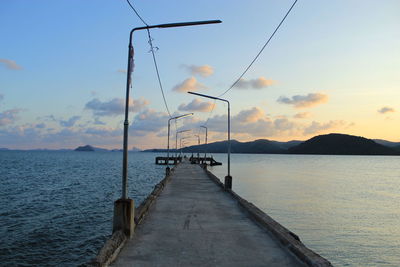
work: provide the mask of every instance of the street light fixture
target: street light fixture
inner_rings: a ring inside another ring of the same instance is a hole
[[[200,144],[200,135],[195,135],[198,139],[198,149],[197,147],[198,151],[197,153],[198,163],[200,163],[199,151],[200,147],[199,148]]]
[[[225,184],[224,182],[225,189],[232,189],[232,178],[230,174],[230,155],[231,151],[230,132],[230,103],[228,100],[212,96],[201,94],[193,92],[189,92],[187,93],[203,97],[226,102],[228,105],[228,173],[226,177],[225,175]]]
[[[207,145],[208,130],[209,129],[205,126],[200,126],[201,128],[205,128],[206,132],[205,139],[205,148],[204,161],[206,162]]]
[[[185,114],[173,117],[173,118],[168,119],[168,133],[167,150],[167,162],[166,173],[168,174],[170,169],[169,166],[169,149],[170,133],[170,121],[172,120],[176,120],[185,117],[194,115],[194,113],[189,113]]]
[[[189,138],[190,137],[183,137],[181,138],[180,139],[180,156],[182,156],[182,140]],[[184,142],[183,143],[184,145]]]
[[[122,185],[122,199],[127,199],[127,182],[128,148],[128,131],[129,123],[128,119],[129,107],[129,88],[131,85],[131,74],[133,70],[133,61],[134,51],[132,43],[133,33],[138,30],[145,30],[155,28],[168,28],[177,27],[192,26],[208,24],[220,23],[223,21],[217,20],[210,20],[206,21],[197,21],[191,22],[173,23],[154,25],[150,25],[142,27],[138,27],[131,30],[129,38],[129,44],[127,74],[126,90],[125,113],[124,127],[123,150],[123,162]]]
[[[176,158],[177,156],[177,151],[178,147],[177,146],[178,134],[181,133],[191,131],[189,128],[188,130],[184,130],[178,131],[176,133],[176,139],[175,154]]]

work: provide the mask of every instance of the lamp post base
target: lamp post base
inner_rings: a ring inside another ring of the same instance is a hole
[[[232,176],[227,175],[226,177],[225,175],[225,179],[224,184],[225,190],[231,190],[232,188]]]
[[[130,238],[132,237],[134,232],[135,226],[134,218],[135,212],[134,200],[130,199],[119,199],[114,202],[114,206],[113,229],[113,233],[117,231],[122,230],[126,236]]]

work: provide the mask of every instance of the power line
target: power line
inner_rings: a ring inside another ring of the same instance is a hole
[[[147,26],[149,26],[139,14],[130,2],[129,0],[126,0],[129,5],[134,12],[137,16],[143,23],[144,24]]]
[[[152,37],[151,37],[149,29],[147,29],[148,36],[149,40],[150,48],[151,46],[151,51],[155,68],[159,84],[161,91],[165,106],[169,115],[170,118],[171,116],[171,114],[168,107],[164,92],[160,76],[158,66],[155,55],[154,50],[153,44],[152,41]]]
[[[232,89],[243,77],[252,66],[264,50],[274,36],[289,14],[297,2],[299,0],[295,0],[291,6],[288,10],[285,15],[267,41],[260,50],[255,57],[239,77],[235,81],[230,87],[217,97],[220,97],[224,95]],[[214,110],[216,103],[214,99],[214,103],[207,119],[205,123],[206,126]]]
[[[283,23],[297,2],[299,0],[295,0],[292,5],[287,12],[272,34],[255,57],[247,67],[244,71],[239,77],[239,78],[235,80],[235,81],[228,89],[218,96],[219,97],[223,96],[225,94],[233,88],[247,72],[258,58],[264,50],[274,36],[275,34]]]
[[[159,85],[162,95],[165,107],[167,111],[170,118],[171,118],[171,114],[169,110],[165,95],[162,84],[159,71],[157,62],[154,50],[159,48],[155,48],[153,45],[153,39],[151,36],[150,31],[151,30],[147,29],[148,37],[149,41],[148,42],[150,46],[150,51],[152,54],[153,61],[155,68],[158,81]],[[149,26],[146,22],[140,15],[130,2],[129,0],[126,0],[129,5],[134,12],[137,16],[142,22],[144,24],[147,26]]]

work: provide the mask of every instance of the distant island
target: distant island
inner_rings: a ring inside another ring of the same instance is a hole
[[[240,142],[236,140],[231,140],[231,153],[238,153],[261,154],[315,154],[338,155],[400,155],[400,142],[398,143],[379,139],[373,140],[357,136],[342,134],[332,133],[330,134],[316,136],[306,141],[300,141],[296,140],[287,142],[281,142],[264,139],[261,139],[249,142]],[[196,145],[183,148],[183,152],[190,153],[194,153],[207,151],[209,153],[227,153],[227,141],[208,143],[207,145]],[[166,149],[149,149],[142,152],[166,152]],[[175,151],[173,148],[169,151]]]
[[[84,145],[86,146],[80,146],[73,151],[82,151],[89,152],[93,152],[95,151],[94,147],[93,147],[89,145]]]
[[[289,148],[288,151],[291,154],[318,154],[341,155],[400,155],[400,151],[396,151],[396,149],[376,143],[375,141],[362,137],[355,136],[342,134],[328,134],[314,137],[296,146]]]
[[[113,152],[121,152],[124,150],[120,149],[106,149],[93,146],[89,145],[83,145],[85,146],[80,146],[75,149],[74,150],[74,151],[83,152],[108,152],[106,151]],[[134,147],[133,146],[131,150],[128,151],[134,152],[138,152],[142,151],[138,148]]]

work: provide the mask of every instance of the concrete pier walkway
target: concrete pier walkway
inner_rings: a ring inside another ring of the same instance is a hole
[[[112,266],[281,266],[304,266],[296,257],[290,254],[288,250],[284,248],[263,228],[253,221],[232,196],[214,183],[198,165],[192,165],[187,162],[182,162],[175,170],[165,188],[149,211],[142,223],[137,226],[133,238],[128,241]]]

